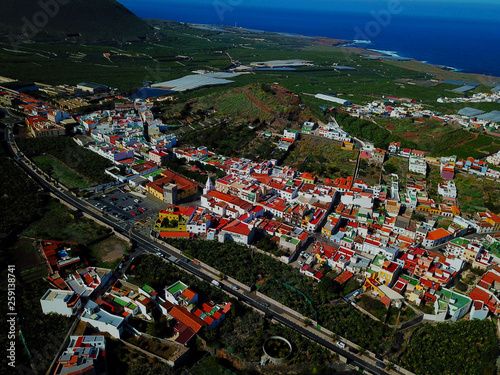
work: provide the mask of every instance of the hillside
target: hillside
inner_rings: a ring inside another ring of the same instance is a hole
[[[10,35],[11,42],[19,40],[16,36],[22,36],[28,39],[61,39],[69,37],[87,41],[97,40],[137,39],[144,36],[153,29],[122,5],[115,0],[47,0],[43,1],[35,0],[3,0],[0,4],[0,32],[4,35]]]

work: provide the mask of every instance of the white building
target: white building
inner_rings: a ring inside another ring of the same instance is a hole
[[[120,338],[123,331],[123,327],[125,323],[125,318],[111,314],[103,310],[94,302],[89,300],[86,305],[80,319],[88,324],[95,329],[101,332],[108,332],[112,337]]]
[[[445,181],[447,182],[439,183],[438,186],[438,194],[442,195],[443,197],[452,198],[456,198],[457,196],[457,191],[455,183],[452,181]]]
[[[56,289],[49,289],[45,293],[40,300],[42,310],[45,314],[54,313],[69,317],[76,314],[81,307],[81,300],[79,295],[73,291],[69,291]]]
[[[424,159],[416,157],[410,156],[409,161],[409,171],[415,173],[426,175],[427,169],[427,165]]]

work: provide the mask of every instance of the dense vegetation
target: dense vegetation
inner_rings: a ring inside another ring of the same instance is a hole
[[[17,143],[20,149],[29,157],[37,156],[46,153],[51,155],[56,158],[69,167],[75,170],[96,184],[100,184],[112,181],[112,177],[104,173],[104,169],[113,165],[111,161],[102,157],[95,153],[78,145],[70,137],[49,137],[45,138],[20,138]]]
[[[43,208],[46,200],[45,196],[37,184],[24,173],[15,163],[5,156],[3,149],[0,149],[0,173],[2,177],[0,180],[0,206],[3,207],[0,217],[0,233],[7,233],[18,227],[22,227],[34,220],[40,218],[43,213]]]
[[[27,284],[23,284],[22,289],[19,284],[16,293],[16,311],[18,311],[20,318],[18,325],[21,329],[27,346],[32,357],[31,359],[40,373],[46,372],[52,360],[57,353],[69,328],[70,319],[58,314],[44,314],[41,309],[40,300],[44,293],[51,287],[49,283],[43,280],[38,280]],[[29,367],[29,362],[22,342],[18,341],[17,346],[18,363],[23,363]]]
[[[376,147],[386,149],[391,142],[401,142],[401,147],[413,148],[417,148],[415,143],[390,133],[387,129],[375,123],[368,120],[353,117],[346,113],[337,113],[336,118],[337,122],[341,125],[346,132],[352,136],[363,139],[368,140],[373,143]]]
[[[248,361],[256,361],[260,358],[262,345],[266,338],[275,334],[284,336],[294,343],[294,353],[290,362],[299,364],[306,362],[312,363],[316,365],[329,362],[332,358],[330,352],[317,345],[312,343],[300,335],[289,329],[268,322],[259,314],[235,300],[231,299],[232,307],[222,326],[214,330],[206,330],[203,335],[210,345],[218,349],[226,349],[230,354],[234,354]],[[168,262],[158,262],[158,256],[148,255],[135,260],[133,269],[130,273],[130,281],[138,285],[147,284],[157,289],[161,289],[174,283],[179,280],[183,281],[199,294],[200,303],[209,300],[219,303],[228,300],[228,296],[219,289],[212,287],[209,283],[199,280],[194,276],[183,271]]]
[[[192,170],[190,168],[187,164],[186,160],[182,158],[174,158],[165,161],[162,166],[187,177],[200,183],[205,184],[207,180],[207,173],[214,173],[218,179],[226,174],[222,170],[218,169],[213,166],[209,164],[205,165],[198,161],[191,163],[198,168],[200,172]]]
[[[259,127],[252,129],[246,125],[231,126],[229,123],[223,123],[220,125],[209,129],[186,133],[182,140],[184,143],[196,146],[205,146],[210,150],[225,156],[235,156],[242,157],[241,152],[247,144],[251,142],[255,136],[255,132],[259,130]]]
[[[459,158],[466,158],[471,157],[476,158],[480,158],[484,157],[489,154],[500,150],[500,140],[484,134],[479,134],[478,137],[466,143],[458,145],[457,146],[447,150],[444,154],[447,155],[455,155]],[[452,141],[453,144],[458,144],[459,142],[455,137]]]
[[[249,286],[257,283],[260,287],[259,291],[288,306],[311,319],[315,319],[314,309],[317,311],[318,324],[362,346],[375,352],[385,352],[389,349],[394,338],[394,334],[386,325],[374,321],[342,301],[338,301],[340,291],[333,283],[319,288],[313,280],[302,275],[292,268],[263,254],[257,253],[246,247],[235,243],[220,243],[208,241],[170,240],[169,243],[185,252],[189,255],[202,261]],[[282,283],[289,285],[302,293],[311,301],[312,305],[297,292],[285,287]]]
[[[474,320],[470,321],[462,320],[455,323],[439,323],[435,325],[425,325],[413,334],[410,345],[401,358],[403,366],[419,375],[430,374],[465,375],[496,374],[495,364],[499,351],[495,324],[489,320]]]

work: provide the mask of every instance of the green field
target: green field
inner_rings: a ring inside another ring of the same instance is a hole
[[[73,170],[58,160],[53,157],[49,155],[43,155],[32,158],[37,166],[69,189],[76,188],[80,189],[89,187],[90,185],[89,181]]]
[[[446,155],[455,155],[459,158],[465,158],[469,157],[478,158],[483,158],[489,154],[500,150],[500,139],[490,136],[483,134],[479,134],[476,138],[470,141],[452,148],[448,149],[441,154]]]
[[[45,259],[36,249],[34,241],[25,238],[21,238],[8,247],[9,261],[15,264],[21,276],[23,282],[30,282],[48,276],[48,271],[47,264]]]
[[[109,232],[109,229],[99,225],[93,221],[84,217],[70,218],[73,211],[68,208],[57,201],[52,200],[46,207],[42,218],[30,224],[28,228],[22,232],[24,236],[37,239],[74,242],[81,244],[89,243]]]
[[[307,135],[301,135],[301,139],[297,143],[284,161],[284,164],[292,166],[302,172],[308,172],[321,177],[333,178],[344,177],[353,174],[357,156],[358,150],[349,151],[341,149],[341,143],[319,137]]]
[[[59,137],[29,138],[19,138],[17,142],[18,147],[30,158],[37,157],[41,157],[40,161],[51,174],[57,174],[66,180],[66,182],[72,185],[82,186],[90,184],[95,185],[113,181],[112,177],[106,174],[104,170],[113,165],[111,161],[75,143],[72,138],[64,136]],[[53,156],[52,160],[46,156]]]

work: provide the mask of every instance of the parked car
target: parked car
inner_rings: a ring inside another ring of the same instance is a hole
[[[135,212],[131,212],[132,217],[133,216],[137,216],[137,213]]]
[[[336,344],[337,346],[344,349],[346,348],[346,344],[345,343],[341,341],[337,341]]]
[[[298,263],[300,266],[303,266],[303,262],[299,260]]]

